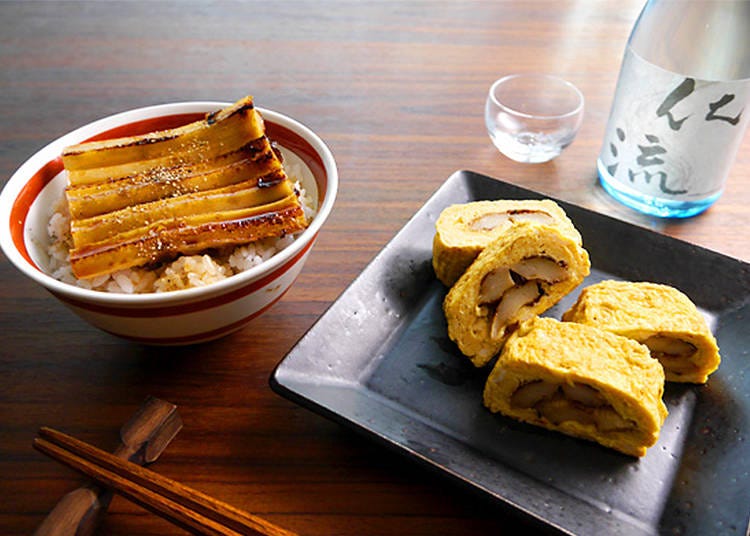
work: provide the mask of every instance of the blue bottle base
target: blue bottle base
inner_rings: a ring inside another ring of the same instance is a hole
[[[685,218],[697,215],[711,206],[721,195],[721,191],[705,199],[689,201],[675,201],[653,197],[629,188],[614,180],[607,172],[602,163],[598,160],[597,165],[600,182],[605,191],[618,201],[629,207],[646,214],[666,218]]]

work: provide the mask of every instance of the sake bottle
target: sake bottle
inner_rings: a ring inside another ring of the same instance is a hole
[[[600,181],[605,190],[619,201],[642,212],[663,217],[689,217],[704,211],[719,198],[750,118],[750,0],[649,0],[639,16],[628,40],[607,127],[597,165]]]

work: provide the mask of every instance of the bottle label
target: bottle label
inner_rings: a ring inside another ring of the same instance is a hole
[[[627,188],[652,197],[681,201],[704,199],[721,191],[743,137],[750,114],[746,107],[750,99],[750,81],[705,81],[666,71],[638,56],[628,46],[625,55],[599,161],[612,178]]]

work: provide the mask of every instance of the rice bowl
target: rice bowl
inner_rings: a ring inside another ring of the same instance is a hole
[[[241,327],[281,298],[299,273],[321,227],[330,213],[337,193],[338,176],[333,156],[322,140],[305,126],[277,112],[258,108],[265,120],[269,137],[283,148],[286,165],[296,169],[291,173],[315,206],[316,213],[309,226],[269,257],[262,254],[235,273],[203,285],[167,292],[125,293],[121,285],[120,292],[103,292],[56,279],[53,274],[59,267],[49,253],[53,242],[48,232],[50,221],[67,180],[59,156],[64,147],[86,140],[120,136],[182,124],[227,105],[221,102],[188,102],[153,106],[125,112],[93,122],[54,141],[27,160],[10,179],[0,195],[0,214],[4,223],[0,228],[0,244],[7,257],[21,272],[43,286],[84,319],[111,333],[152,344],[183,344],[216,338]],[[242,265],[242,260],[235,258],[235,264]]]

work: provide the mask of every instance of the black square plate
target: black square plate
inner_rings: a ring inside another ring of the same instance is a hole
[[[349,426],[566,534],[746,534],[750,512],[750,345],[747,322],[750,304],[750,264],[559,201],[582,235],[592,261],[592,272],[582,286],[545,314],[557,318],[576,300],[581,287],[604,279],[645,280],[673,285],[690,296],[707,318],[719,342],[723,364],[704,386],[667,384],[665,402],[670,412],[657,443],[639,460],[589,443],[491,414],[482,404],[483,386],[488,370],[476,370],[448,339],[441,304],[447,290],[436,279],[430,262],[435,219],[447,205],[485,199],[540,199],[540,194],[471,172],[459,171],[451,176],[295,346],[274,371],[270,385],[278,393],[344,425]]]

